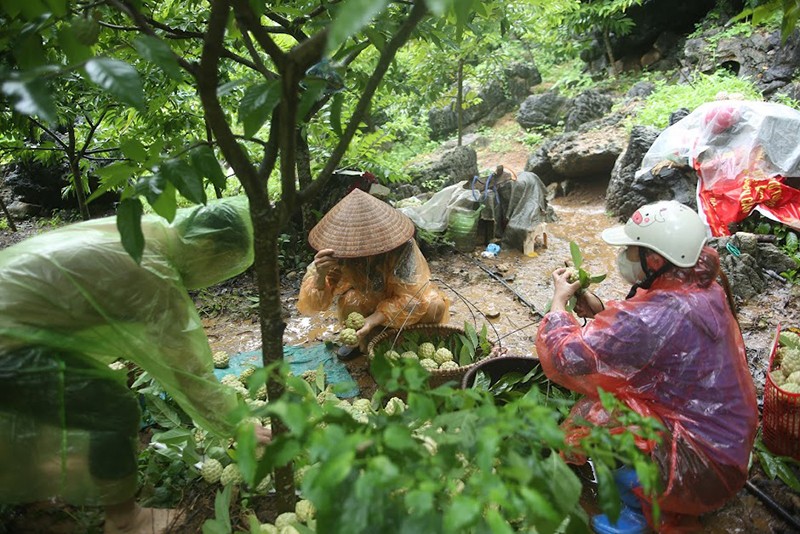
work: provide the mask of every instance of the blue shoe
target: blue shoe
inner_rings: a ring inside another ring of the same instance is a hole
[[[611,523],[607,515],[603,514],[594,516],[591,521],[593,531],[598,534],[644,534],[649,530],[645,516],[639,512],[624,505],[616,523]]]

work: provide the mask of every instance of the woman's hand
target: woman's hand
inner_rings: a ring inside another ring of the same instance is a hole
[[[581,286],[579,281],[572,283],[569,282],[569,273],[567,268],[559,268],[554,271],[552,275],[554,286],[554,291],[550,311],[566,311],[567,304],[571,297],[579,290]]]
[[[272,437],[272,433],[271,429],[263,426],[256,425],[255,428],[256,440],[259,445],[265,445],[271,442]]]
[[[577,298],[574,310],[577,316],[584,318],[592,318],[605,308],[601,300],[592,292],[588,290],[585,290],[577,293]]]
[[[334,257],[334,251],[331,249],[325,249],[318,251],[314,258],[313,263],[317,273],[316,285],[318,289],[324,288],[328,274],[338,272],[339,260]]]
[[[386,318],[382,312],[377,311],[364,318],[366,319],[363,327],[356,332],[360,340],[364,340],[371,330],[377,326],[381,325],[386,319]]]

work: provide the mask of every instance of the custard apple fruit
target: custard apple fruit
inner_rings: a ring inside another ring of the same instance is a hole
[[[432,343],[426,342],[419,345],[418,352],[420,359],[433,359],[434,355],[436,351],[436,347]]]
[[[308,500],[304,499],[297,502],[295,508],[295,512],[297,519],[301,522],[306,524],[315,517],[316,510],[312,502]]]
[[[220,481],[221,476],[223,473],[223,466],[218,460],[211,458],[204,461],[201,467],[201,475],[206,482],[210,484],[215,484]]]
[[[260,534],[279,534],[279,530],[275,525],[268,523],[263,523],[265,524],[260,524],[259,531]]]
[[[450,350],[446,348],[439,348],[433,356],[433,360],[438,364],[442,365],[441,364],[448,361],[453,361],[453,356]]]
[[[283,529],[283,527],[292,526],[298,522],[297,514],[293,512],[286,512],[281,514],[276,518],[275,522],[275,526],[278,527],[279,531]]]
[[[213,353],[213,357],[214,367],[220,369],[229,367],[229,356],[226,352],[222,351],[218,351]]]
[[[396,361],[400,359],[401,355],[397,352],[393,350],[388,350],[384,355],[385,359],[389,361]]]
[[[258,484],[255,489],[256,493],[262,494],[266,494],[272,487],[272,480],[270,475],[266,475]]]
[[[247,386],[249,377],[253,375],[255,371],[255,367],[248,367],[243,370],[239,376],[239,379],[242,385]]]
[[[220,482],[223,486],[236,485],[241,484],[243,480],[241,473],[237,464],[233,463],[226,466],[221,473]]]
[[[431,359],[427,358],[429,359],[422,359],[421,358],[420,363],[422,367],[430,371],[438,369],[438,365],[435,360]]]
[[[787,383],[781,386],[780,385],[780,389],[784,391],[789,393],[800,394],[800,384],[791,383]]]
[[[457,363],[451,360],[449,360],[441,363],[439,367],[440,370],[457,370],[459,367]]]
[[[392,415],[401,413],[405,411],[406,405],[403,400],[397,397],[393,397],[388,400],[384,410],[388,415]]]
[[[355,329],[349,328],[345,328],[340,332],[339,336],[339,340],[341,344],[348,346],[353,346],[358,344],[358,337]]]
[[[401,354],[401,358],[407,359],[411,359],[417,361],[421,360],[420,359],[419,357],[415,352],[411,351],[406,351]]]
[[[351,312],[346,319],[345,324],[346,327],[355,330],[359,330],[364,326],[365,322],[365,318],[360,313],[356,312]]]

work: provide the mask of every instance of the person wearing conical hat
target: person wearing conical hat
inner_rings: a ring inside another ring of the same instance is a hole
[[[310,315],[327,309],[336,304],[339,318],[343,321],[353,311],[365,316],[365,325],[357,331],[361,347],[377,326],[396,328],[421,323],[444,323],[449,316],[449,302],[442,292],[430,279],[430,269],[414,239],[414,226],[409,218],[386,203],[356,188],[334,206],[309,233],[309,243],[317,252],[303,279],[297,306],[301,314]]]

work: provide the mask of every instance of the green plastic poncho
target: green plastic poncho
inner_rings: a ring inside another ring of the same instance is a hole
[[[119,358],[133,362],[153,376],[197,424],[219,436],[232,436],[235,428],[227,416],[236,406],[235,394],[214,378],[211,350],[196,309],[186,290],[209,286],[243,272],[253,261],[252,226],[245,197],[234,197],[179,211],[171,224],[156,215],[141,219],[146,248],[138,266],[123,249],[114,217],[78,223],[42,234],[0,251],[0,473],[0,502],[28,502],[57,496],[76,504],[110,504],[130,498],[136,490],[135,447],[129,448],[138,431],[138,402],[126,386],[126,371],[112,371],[107,364]],[[116,442],[120,446],[115,458],[108,455]],[[93,453],[104,447],[105,455]]]

